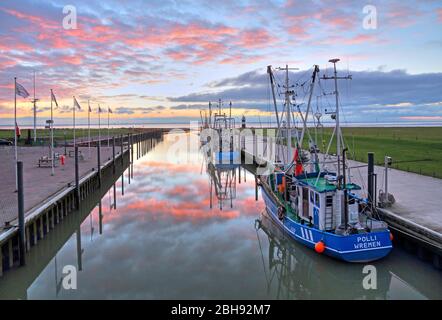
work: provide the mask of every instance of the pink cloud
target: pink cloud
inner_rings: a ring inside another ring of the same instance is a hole
[[[79,65],[81,64],[83,60],[82,59],[79,55],[73,55],[71,56],[64,56],[60,58],[60,61],[64,63],[75,65]]]
[[[391,24],[392,26],[405,28],[415,24],[417,22],[417,18],[422,15],[417,6],[410,7],[402,4],[391,4],[386,16],[387,23]]]
[[[253,30],[248,30],[241,32],[236,43],[239,46],[243,48],[250,49],[262,47],[269,46],[275,41],[270,35],[268,31],[264,29],[255,29]]]

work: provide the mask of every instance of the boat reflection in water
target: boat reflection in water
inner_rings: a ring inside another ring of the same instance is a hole
[[[377,288],[373,290],[364,289],[363,280],[367,275],[362,272],[364,264],[349,265],[340,261],[329,259],[325,260],[317,253],[295,242],[274,223],[265,209],[256,221],[255,226],[257,233],[258,241],[261,252],[265,278],[266,278],[268,294],[270,298],[283,299],[415,299],[440,298],[435,289],[425,285],[432,279],[426,279],[425,275],[413,276],[413,265],[400,265],[395,262],[387,260],[381,263],[374,263],[377,279]],[[409,282],[404,281],[397,274],[404,275]],[[390,260],[395,260],[395,256]]]
[[[213,199],[215,195],[220,210],[222,210],[225,202],[233,209],[233,201],[236,197],[236,188],[237,170],[239,175],[239,179],[241,179],[240,166],[236,164],[221,163],[215,160],[215,163],[210,157],[206,157],[207,164],[206,169],[209,177],[210,183],[210,210],[213,206]]]

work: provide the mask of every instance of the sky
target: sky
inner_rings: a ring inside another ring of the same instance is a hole
[[[54,90],[60,107],[54,111],[56,125],[72,122],[73,95],[83,108],[76,113],[78,123],[86,122],[88,100],[93,110],[91,117],[96,121],[98,104],[113,111],[111,123],[133,123],[186,122],[200,119],[200,110],[206,110],[209,102],[224,101],[224,109],[232,101],[234,117],[244,116],[251,121],[274,121],[267,66],[273,65],[277,80],[282,82],[283,74],[275,69],[287,65],[300,70],[290,72],[291,83],[299,92],[295,102],[305,105],[305,83],[310,77],[315,64],[320,66],[320,75],[331,75],[329,59],[339,57],[338,70],[341,76],[352,74],[352,80],[340,80],[341,106],[346,122],[442,122],[442,2],[433,0],[412,1],[288,0],[226,0],[221,2],[197,0],[119,0],[98,1],[22,0],[18,1],[2,0],[0,4],[0,125],[13,124],[14,92],[14,77],[33,95],[33,75],[35,71],[39,124],[50,116],[50,89]],[[322,111],[333,106],[333,99],[329,94],[334,90],[330,81],[321,80],[314,93],[313,108]],[[32,116],[32,99],[17,98],[18,123],[29,124]],[[278,107],[282,108],[281,96],[277,96]]]

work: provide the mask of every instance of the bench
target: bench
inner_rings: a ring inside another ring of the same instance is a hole
[[[52,159],[50,157],[46,156],[42,156],[38,161],[38,167],[52,167]],[[54,167],[58,166],[57,165],[57,163],[55,160],[54,162]]]

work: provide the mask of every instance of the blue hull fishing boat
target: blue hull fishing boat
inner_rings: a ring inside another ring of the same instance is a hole
[[[260,176],[262,194],[269,215],[291,238],[320,253],[348,262],[368,262],[384,258],[392,250],[392,237],[387,224],[379,219],[372,199],[363,197],[357,194],[362,188],[356,184],[347,182],[350,169],[346,160],[346,152],[339,122],[339,113],[337,79],[351,79],[351,77],[337,77],[336,64],[340,59],[334,59],[329,61],[334,64],[334,76],[321,78],[322,80],[335,79],[336,110],[329,112],[337,123],[326,152],[321,155],[314,140],[308,131],[307,122],[311,100],[319,68],[315,65],[311,81],[306,113],[302,115],[299,106],[293,103],[292,98],[297,96],[293,89],[296,85],[289,85],[289,68],[281,69],[286,71],[285,94],[285,106],[296,106],[303,122],[303,128],[299,135],[296,128],[296,145],[292,149],[292,129],[290,123],[294,118],[290,107],[283,110],[286,118],[283,124],[278,117],[278,134],[288,146],[283,150],[285,161],[276,160],[271,171]],[[302,149],[304,135],[308,135],[309,139],[308,143],[311,156],[310,161]],[[329,155],[330,144],[335,136],[337,141],[336,155]],[[276,80],[269,65],[268,70],[272,89]],[[278,113],[275,100],[275,112]]]

